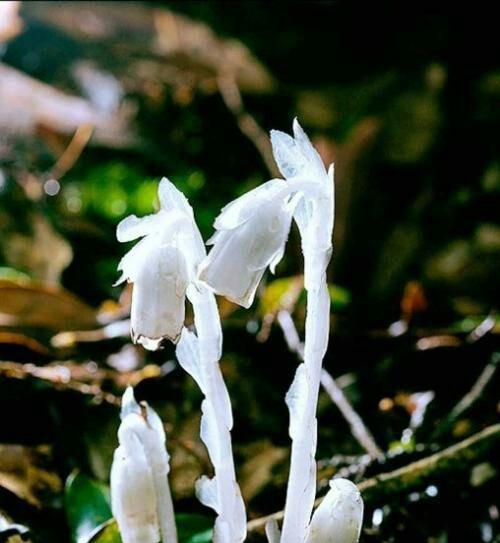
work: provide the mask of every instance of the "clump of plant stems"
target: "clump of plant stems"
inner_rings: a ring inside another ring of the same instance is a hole
[[[344,479],[332,479],[328,493],[313,514],[316,485],[317,406],[323,358],[328,345],[330,304],[326,272],[331,257],[334,216],[334,165],[327,169],[296,119],[292,136],[278,131],[270,132],[275,161],[284,179],[272,179],[225,206],[214,223],[216,232],[207,243],[213,246],[208,257],[189,202],[166,178],[159,185],[160,208],[158,213],[141,218],[130,216],[118,225],[117,236],[120,242],[142,238],[121,261],[122,280],[132,281],[131,335],[134,341],[155,351],[166,338],[177,344],[176,353],[180,365],[194,378],[204,395],[200,435],[207,448],[215,473],[213,478],[203,477],[195,484],[198,499],[217,513],[213,534],[215,543],[239,543],[246,538],[246,509],[236,479],[230,434],[233,423],[230,399],[219,366],[222,350],[222,330],[214,292],[246,307],[251,305],[261,278],[268,266],[272,272],[283,257],[292,219],[298,225],[304,259],[304,285],[307,292],[304,356],[285,399],[290,413],[289,432],[292,443],[290,468],[283,525],[281,531],[276,523],[269,523],[265,531],[270,543],[357,543],[362,523],[363,503],[355,485]],[[161,423],[152,409],[147,407],[145,413],[139,411],[130,389],[124,395],[119,441],[112,472],[113,510],[125,543],[153,542],[161,536],[163,543],[176,542],[175,524],[167,479],[168,463],[164,435],[157,428]],[[193,306],[195,332],[184,327],[186,297]],[[155,440],[149,439],[142,427],[150,416],[154,418]],[[145,470],[142,460],[153,458],[152,454],[162,455],[161,469],[150,461]],[[136,510],[133,495],[141,502],[140,515]],[[140,499],[138,480],[147,499]]]

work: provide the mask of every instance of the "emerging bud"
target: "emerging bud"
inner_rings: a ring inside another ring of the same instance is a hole
[[[145,404],[141,406],[135,401],[132,388],[129,387],[123,397],[121,417],[122,421],[118,432],[119,446],[115,451],[111,473],[111,488],[112,510],[119,527],[123,543],[157,543],[160,539],[166,543],[176,543],[176,531],[171,498],[167,478],[169,470],[169,458],[165,446],[165,435],[161,421],[155,411]]]
[[[363,516],[363,501],[356,485],[346,479],[337,478],[330,481],[330,489],[313,515],[310,525],[307,543],[357,543],[359,539]]]

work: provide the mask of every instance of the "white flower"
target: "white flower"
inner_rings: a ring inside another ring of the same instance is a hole
[[[169,469],[169,457],[165,447],[165,435],[162,423],[155,411],[145,404],[141,406],[135,401],[132,388],[129,387],[123,396],[121,417],[122,421],[118,432],[119,446],[115,452],[111,472],[111,488],[112,510],[119,527],[123,543],[156,543],[161,539],[166,542],[176,543],[176,531],[171,498],[167,480]]]
[[[118,268],[123,274],[118,283],[127,280],[134,284],[132,296],[131,323],[133,340],[150,349],[157,349],[164,337],[176,342],[179,338],[184,323],[186,291],[190,282],[195,279],[197,266],[206,254],[202,239],[194,221],[192,209],[184,195],[167,179],[163,178],[160,183],[158,193],[161,209],[155,214],[141,218],[131,215],[119,223],[117,230],[118,241],[124,242],[143,237],[122,259]]]
[[[271,131],[271,139],[275,158],[281,172],[287,180],[274,179],[247,193],[225,207],[214,224],[217,231],[208,243],[215,245],[208,256],[202,263],[199,270],[199,278],[216,292],[245,307],[252,305],[256,289],[268,265],[272,273],[283,256],[293,216],[301,230],[304,251],[311,243],[316,250],[324,246],[329,249],[331,245],[331,226],[333,222],[333,169],[327,174],[321,159],[300,126],[296,119],[294,125],[294,138],[282,132]],[[317,224],[312,220],[314,208],[319,206],[323,220]]]
[[[337,543],[358,543],[363,517],[363,501],[357,488],[353,483],[346,479],[337,478],[330,481],[330,489],[313,515],[310,525],[307,543],[329,543],[333,541]]]

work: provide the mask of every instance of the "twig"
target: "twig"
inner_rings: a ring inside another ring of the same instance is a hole
[[[450,419],[454,420],[471,407],[481,396],[486,387],[492,379],[495,374],[498,367],[499,357],[494,355],[488,364],[487,364],[470,390],[457,404],[450,413]]]
[[[59,390],[72,390],[91,397],[96,404],[102,402],[117,406],[121,406],[121,399],[114,394],[103,389],[102,385],[107,381],[112,381],[117,388],[121,389],[130,384],[135,385],[145,378],[160,378],[172,371],[172,365],[167,363],[162,366],[148,365],[140,369],[121,373],[115,370],[100,368],[93,362],[86,364],[69,361],[55,363],[39,367],[34,364],[0,360],[0,377],[5,377],[9,379],[23,379],[32,378],[46,382]]]
[[[217,80],[218,88],[222,98],[227,108],[234,116],[241,131],[256,147],[272,176],[277,177],[280,175],[273,157],[271,145],[267,133],[262,129],[253,116],[245,110],[240,90],[233,76],[227,75],[220,75]]]
[[[93,132],[93,126],[89,124],[81,124],[76,130],[70,142],[53,167],[51,171],[52,176],[59,179],[67,173],[71,169],[78,159],[91,137]]]
[[[431,440],[433,440],[444,433],[460,416],[471,408],[479,399],[483,394],[484,391],[495,375],[499,365],[500,360],[500,356],[496,353],[492,355],[489,363],[484,368],[469,391],[463,396],[440,425],[436,429],[431,436]]]
[[[352,433],[362,447],[369,455],[373,459],[383,459],[384,455],[382,451],[375,441],[373,436],[364,423],[362,419],[352,406],[341,389],[327,370],[323,368],[321,372],[321,384],[334,403],[340,411],[349,424]],[[283,332],[288,347],[290,351],[295,352],[300,359],[303,360],[304,350],[304,346],[300,340],[299,336],[292,318],[289,312],[285,310],[278,311],[277,320]]]
[[[361,482],[358,486],[365,502],[369,503],[388,496],[395,496],[426,484],[436,476],[465,470],[482,461],[493,451],[500,446],[500,423],[488,427],[468,438],[432,455],[411,463],[393,471],[381,474]],[[250,521],[247,526],[248,532],[263,531],[266,524],[269,520],[281,521],[283,517],[283,511]],[[316,507],[321,503],[322,497],[315,502]]]

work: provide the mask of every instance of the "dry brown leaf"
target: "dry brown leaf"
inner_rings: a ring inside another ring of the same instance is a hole
[[[48,470],[46,466],[51,462],[51,451],[49,446],[28,447],[20,445],[7,445],[0,445],[0,485],[22,499],[37,507],[43,507],[43,496],[49,494],[56,494],[62,491],[62,483],[58,475]]]
[[[270,73],[240,41],[219,38],[210,27],[202,22],[196,21],[168,10],[137,3],[123,2],[81,2],[75,3],[43,3],[31,2],[27,4],[25,10],[28,15],[58,28],[80,42],[83,47],[89,41],[104,48],[108,66],[113,66],[113,72],[127,90],[135,90],[155,99],[161,92],[161,84],[174,86],[174,96],[181,103],[188,103],[192,97],[191,90],[197,88],[204,92],[217,92],[217,76],[226,74],[234,78],[241,91],[263,93],[272,91],[275,83]],[[125,53],[128,59],[126,67],[122,61]],[[126,34],[126,42],[122,39]]]
[[[155,14],[155,23],[159,50],[168,57],[184,56],[184,60],[194,65],[198,64],[214,76],[227,75],[233,78],[242,92],[269,92],[274,86],[274,82],[269,72],[253,55],[247,47],[237,40],[221,39],[204,23],[194,21],[184,16],[176,14],[168,10],[158,10]]]
[[[209,463],[207,452],[199,437],[200,425],[200,415],[195,413],[183,421],[175,430],[170,440],[172,445],[170,449],[171,455],[171,474],[169,478],[173,493],[177,499],[189,497],[193,496],[194,483],[206,470]]]
[[[274,446],[271,442],[265,440],[254,443],[246,449],[245,453],[249,458],[243,465],[241,469],[239,478],[242,494],[244,498],[247,502],[259,494],[260,491],[267,486],[273,475],[273,470],[275,466],[286,459],[288,452],[286,448]]]
[[[63,134],[71,134],[82,125],[88,125],[94,127],[93,140],[111,147],[123,147],[129,145],[133,139],[131,132],[128,128],[129,113],[124,108],[115,114],[105,114],[83,98],[66,94],[7,65],[0,63],[0,79],[2,83],[0,87],[0,122],[4,135],[17,136],[32,136],[37,133],[38,127],[44,126]]]
[[[73,252],[70,244],[53,228],[51,224],[43,215],[36,213],[31,216],[31,234],[26,234],[15,231],[3,237],[2,244],[3,251],[9,265],[16,269],[26,270],[33,277],[41,281],[46,281],[52,283],[58,283],[62,272],[70,263],[73,257]]]
[[[48,349],[42,344],[36,340],[23,334],[12,332],[8,332],[0,331],[0,354],[5,358],[4,354],[5,350],[12,349],[20,350],[22,352],[26,352],[26,350],[41,356],[47,356],[50,354]]]
[[[19,282],[0,280],[0,326],[33,327],[47,328],[53,330],[78,330],[95,328],[97,324],[96,311],[72,294],[62,288],[34,282]]]

